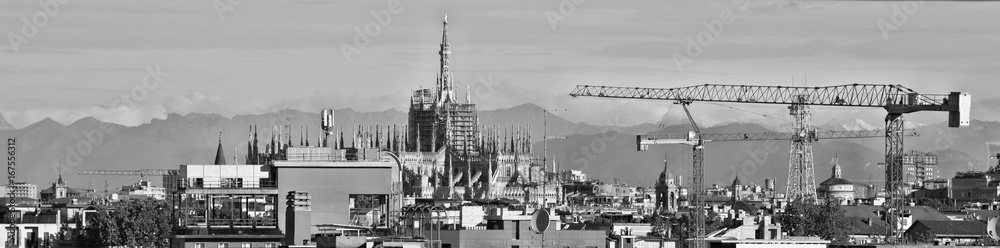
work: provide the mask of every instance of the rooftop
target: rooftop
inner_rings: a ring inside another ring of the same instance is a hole
[[[987,235],[986,223],[979,221],[948,221],[926,220],[919,220],[914,223],[912,228],[919,225],[925,227],[936,235],[949,235],[972,236],[982,236]]]

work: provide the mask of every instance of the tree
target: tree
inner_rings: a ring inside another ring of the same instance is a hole
[[[830,240],[836,244],[844,244],[849,242],[848,233],[850,229],[850,224],[842,207],[836,201],[828,201],[824,203],[818,204],[798,200],[791,202],[784,213],[778,216],[779,221],[788,234],[794,236],[818,236],[823,239]]]
[[[935,235],[929,232],[929,231],[927,232],[916,232],[909,235],[906,235],[906,239],[908,243],[915,244],[919,244],[930,243],[934,242],[935,236]]]
[[[169,243],[166,237],[172,233],[171,208],[167,201],[148,199],[136,199],[117,203],[109,207],[100,207],[95,214],[89,216],[86,228],[75,238],[79,247],[100,247],[119,246],[136,247],[140,246],[147,247],[168,247]]]
[[[671,227],[671,223],[669,219],[662,215],[654,214],[652,217],[652,228],[650,232],[652,236],[659,237],[668,238],[668,232]]]
[[[669,221],[672,223],[677,223],[677,225],[673,225],[670,227],[674,235],[680,240],[686,240],[695,237],[695,227],[692,218],[688,215],[683,215]],[[724,224],[719,215],[713,211],[707,211],[707,214],[705,218],[705,231],[706,235],[716,230],[723,228]],[[683,242],[685,248],[690,246],[689,242]]]

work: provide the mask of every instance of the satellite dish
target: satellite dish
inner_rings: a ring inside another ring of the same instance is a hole
[[[995,240],[1000,240],[1000,235],[997,234],[996,230],[996,226],[1000,217],[993,217],[989,219],[987,227],[987,231],[991,238]]]
[[[540,234],[544,232],[548,228],[550,220],[550,217],[547,209],[538,209],[533,213],[531,221],[531,227],[536,233]]]

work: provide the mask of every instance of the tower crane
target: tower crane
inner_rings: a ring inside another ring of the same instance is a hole
[[[674,101],[681,104],[691,124],[694,131],[684,134],[661,133],[644,135],[637,135],[637,150],[642,151],[648,150],[649,145],[674,144],[685,144],[694,146],[693,153],[694,181],[692,188],[694,192],[692,199],[694,210],[691,214],[694,223],[701,223],[695,225],[695,247],[704,247],[704,237],[705,233],[703,209],[703,197],[702,193],[704,176],[704,151],[703,147],[705,142],[712,141],[748,141],[809,139],[815,141],[821,139],[836,139],[880,137],[885,134],[883,130],[839,131],[821,131],[811,130],[805,133],[786,133],[776,132],[754,133],[729,133],[707,134],[701,132],[687,107],[692,101]],[[906,129],[903,134],[907,136],[917,136],[919,135],[914,129]],[[815,197],[815,186],[813,186],[813,197]],[[812,175],[813,171],[808,171],[808,175]],[[802,175],[807,172],[797,172]]]
[[[885,162],[889,165],[885,167],[887,198],[885,205],[887,215],[887,242],[898,242],[901,234],[899,218],[904,202],[902,161],[904,128],[903,114],[922,111],[941,111],[949,113],[948,123],[950,127],[968,126],[971,103],[969,93],[951,92],[947,94],[922,94],[901,85],[875,84],[855,84],[813,87],[736,85],[707,84],[694,86],[673,88],[654,88],[578,85],[569,95],[577,96],[628,99],[664,100],[691,102],[696,101],[771,104],[788,104],[795,125],[793,130],[797,137],[803,137],[807,133],[811,116],[808,105],[851,107],[871,107],[886,109],[884,136],[886,140]],[[793,137],[791,150],[790,171],[812,171],[812,158],[811,143],[816,140]],[[791,186],[791,194],[800,196],[805,193],[801,185]],[[700,136],[697,143],[703,142]],[[700,176],[696,170],[695,177]]]
[[[145,175],[155,176],[177,175],[179,170],[173,169],[144,169],[142,170],[82,170],[78,171],[78,175],[102,175],[125,176],[139,176],[143,179]]]

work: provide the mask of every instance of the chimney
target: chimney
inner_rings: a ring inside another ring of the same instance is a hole
[[[311,238],[311,218],[310,197],[307,192],[299,191],[290,191],[286,197],[287,201],[286,217],[286,232],[285,245],[296,245],[297,241],[308,240]]]
[[[866,221],[865,221],[868,226],[871,226],[872,224],[872,219],[869,215],[869,217],[867,217]]]

